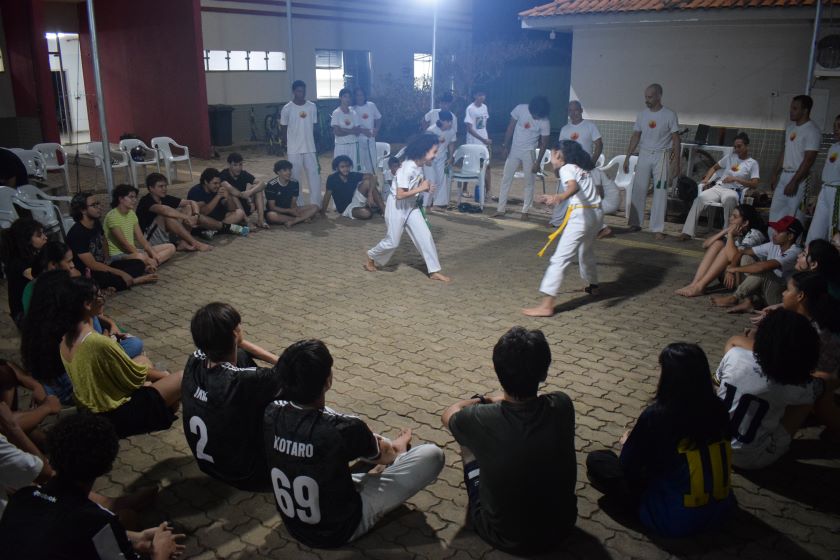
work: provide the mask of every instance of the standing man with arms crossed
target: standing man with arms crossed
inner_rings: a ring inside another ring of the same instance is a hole
[[[526,220],[533,200],[535,173],[539,171],[539,166],[548,144],[550,125],[548,118],[550,111],[550,104],[544,96],[535,96],[528,105],[519,104],[512,111],[503,146],[503,151],[506,158],[497,209],[493,217],[505,217],[506,205],[515,172],[521,165],[526,182],[521,219]],[[534,150],[539,147],[538,158],[534,161]]]
[[[287,157],[293,166],[293,180],[300,182],[301,171],[305,171],[309,190],[309,204],[321,205],[321,199],[320,168],[318,162],[314,138],[314,126],[318,123],[317,109],[316,105],[310,101],[306,100],[306,84],[300,80],[296,80],[292,85],[293,99],[282,108],[280,117],[281,135],[283,143],[286,147]],[[304,207],[305,203],[301,195],[298,199],[298,205]]]
[[[810,118],[810,112],[813,105],[813,99],[805,94],[794,97],[790,105],[789,117],[790,121],[785,131],[785,146],[777,161],[771,184],[774,190],[770,209],[769,222],[775,222],[786,216],[794,216],[801,220],[805,216],[800,207],[805,194],[805,181],[808,177],[812,166],[816,159],[821,141],[821,130]]]
[[[654,233],[656,239],[665,239],[664,224],[667,207],[667,191],[669,180],[669,168],[672,163],[676,163],[675,175],[679,175],[681,144],[677,114],[662,105],[661,100],[663,90],[661,85],[654,83],[647,87],[644,93],[646,109],[638,114],[623,167],[625,173],[629,173],[629,158],[639,147],[639,157],[635,172],[630,198],[627,204],[627,213],[631,233],[642,230],[648,185],[652,178],[654,185],[653,201],[650,215],[649,230]]]

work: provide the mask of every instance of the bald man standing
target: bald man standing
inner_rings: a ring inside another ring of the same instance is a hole
[[[625,173],[629,173],[629,159],[638,146],[639,155],[632,188],[627,205],[628,220],[631,231],[640,231],[644,218],[644,213],[649,182],[653,181],[654,191],[650,217],[649,228],[655,235],[656,239],[665,239],[664,224],[667,205],[667,190],[669,182],[669,166],[675,164],[675,175],[679,175],[681,142],[678,132],[679,126],[677,114],[661,104],[663,90],[660,84],[651,84],[644,92],[646,109],[638,114],[623,167]]]

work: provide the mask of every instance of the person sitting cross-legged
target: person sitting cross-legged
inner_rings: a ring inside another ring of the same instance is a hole
[[[336,211],[341,215],[353,219],[371,219],[375,210],[384,213],[385,205],[372,177],[353,171],[353,161],[347,155],[339,155],[332,162],[333,173],[328,177],[326,185],[326,193],[321,208],[321,213],[325,216],[331,197],[335,200]]]
[[[189,190],[187,198],[198,203],[199,212],[209,220],[205,223],[200,225],[198,229],[204,232],[205,237],[210,238],[216,232],[246,236],[251,232],[246,224],[246,215],[240,203],[236,189],[222,185],[219,172],[214,168],[205,168],[200,177],[200,183]]]
[[[542,331],[513,327],[500,338],[493,350],[493,364],[504,395],[487,398],[481,395],[455,403],[443,412],[442,422],[460,445],[468,500],[468,519],[479,536],[494,547],[515,554],[531,554],[550,550],[572,529],[577,519],[576,476],[577,470],[574,441],[575,417],[572,401],[564,392],[538,394],[539,385],[545,381],[551,361],[551,350]]]
[[[293,164],[286,160],[280,160],[275,163],[273,168],[276,176],[267,183],[265,194],[267,205],[265,213],[265,217],[270,223],[283,225],[288,228],[302,222],[309,222],[318,215],[319,207],[311,204],[299,206],[296,201],[300,194],[300,187],[298,182],[291,179]]]
[[[220,172],[220,178],[222,186],[227,188],[229,193],[238,199],[238,203],[248,217],[248,223],[253,224],[260,228],[268,228],[264,216],[267,206],[263,192],[267,185],[262,181],[257,179],[243,168],[243,158],[241,154],[234,152],[227,156],[228,167]]]
[[[636,512],[644,525],[659,534],[670,537],[682,537],[723,524],[735,506],[735,499],[731,489],[731,448],[729,438],[729,415],[726,407],[716,395],[706,355],[698,345],[686,343],[671,343],[658,356],[661,372],[653,402],[644,410],[632,429],[622,436],[620,457],[610,450],[595,450],[587,456],[587,474],[594,487],[621,506]]]
[[[146,177],[147,194],[138,201],[136,211],[140,227],[144,235],[152,246],[169,243],[171,236],[177,236],[177,251],[210,251],[213,247],[196,240],[190,232],[194,229],[213,229],[209,219],[200,213],[198,204],[194,201],[175,197],[167,194],[168,183],[165,176],[155,172]]]
[[[294,343],[283,352],[275,368],[281,380],[282,397],[265,408],[264,439],[275,496],[284,525],[291,535],[305,545],[318,548],[339,547],[364,535],[387,513],[434,481],[444,466],[444,453],[432,443],[410,447],[411,430],[405,430],[393,441],[373,433],[361,418],[337,413],[326,406],[326,395],[333,384],[333,359],[323,341],[305,340]],[[348,462],[358,459],[386,467],[380,472],[351,474]]]
[[[227,303],[214,302],[204,306],[196,312],[191,321],[191,334],[197,349],[187,361],[181,386],[184,432],[191,450],[203,472],[234,487],[248,491],[270,491],[271,487],[262,440],[262,420],[264,407],[280,395],[280,377],[269,368],[256,366],[253,357],[272,364],[277,362],[277,356],[243,339],[241,315]]]
[[[91,491],[96,479],[110,472],[119,450],[119,441],[112,425],[103,418],[88,414],[77,414],[62,419],[49,434],[49,467],[36,456],[29,456],[30,461],[45,470],[36,480],[46,480],[43,486],[27,486],[14,493],[0,520],[0,537],[6,560],[79,558],[90,559],[139,559],[143,556],[155,560],[166,560],[179,556],[185,548],[177,542],[185,536],[174,533],[167,523],[139,532],[126,531],[116,515],[101,505],[102,501]],[[54,468],[55,476],[46,481]]]

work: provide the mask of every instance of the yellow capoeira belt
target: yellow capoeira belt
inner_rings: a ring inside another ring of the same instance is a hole
[[[543,247],[538,253],[539,258],[543,256],[545,252],[553,242],[563,231],[567,225],[573,210],[578,209],[591,209],[600,208],[600,204],[590,205],[574,204],[576,205],[569,205],[566,213],[562,222],[556,230],[548,236],[548,240]]]

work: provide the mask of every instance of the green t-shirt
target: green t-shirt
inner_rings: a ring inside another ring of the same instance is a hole
[[[104,222],[104,228],[109,247],[109,255],[112,256],[126,252],[116,244],[116,240],[111,232],[112,228],[118,228],[129,243],[136,247],[134,234],[135,228],[139,223],[136,213],[132,210],[125,214],[120,213],[115,207],[106,214]]]
[[[25,285],[22,295],[22,303],[24,316],[27,315],[31,304],[32,295],[33,293],[35,280],[31,280]]]
[[[451,417],[449,427],[456,441],[474,453],[480,470],[479,481],[480,511],[474,520],[476,532],[485,540],[497,548],[508,552],[519,553],[541,552],[554,546],[559,538],[574,526],[578,514],[575,490],[577,469],[574,441],[575,422],[573,405],[569,397],[561,392],[552,392],[522,403],[503,402],[468,406]]]
[[[147,377],[148,367],[132,361],[119,344],[110,338],[91,331],[78,345],[70,362],[62,355],[62,361],[73,385],[75,397],[79,404],[95,413],[103,413],[116,409],[129,400],[134,392],[143,385]]]

